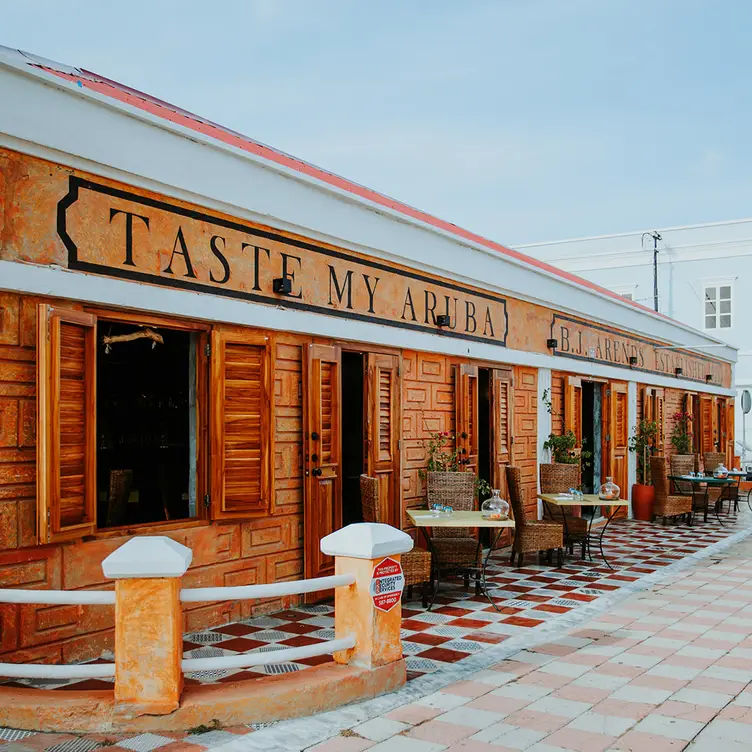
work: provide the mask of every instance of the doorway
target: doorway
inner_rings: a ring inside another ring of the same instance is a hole
[[[364,411],[364,389],[365,359],[363,353],[347,351],[342,351],[342,393],[343,409],[341,415],[343,493],[342,506],[342,518],[343,526],[363,521],[363,516],[360,491],[360,476],[365,472],[365,449],[366,445]]]
[[[601,484],[602,453],[603,399],[603,385],[596,382],[582,381],[582,436],[581,477],[582,491],[587,494],[594,494],[598,492]],[[586,507],[582,509],[582,516],[592,516],[596,519],[601,516],[600,507]]]

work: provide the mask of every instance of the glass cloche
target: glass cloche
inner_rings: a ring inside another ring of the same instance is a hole
[[[713,477],[716,478],[723,479],[728,477],[728,471],[726,467],[721,463],[714,469],[713,473]]]
[[[598,496],[600,500],[608,501],[611,500],[618,500],[620,497],[620,489],[618,485],[614,483],[612,477],[608,476],[605,483],[600,486]]]
[[[508,520],[510,506],[507,501],[501,498],[499,488],[491,490],[492,496],[483,502],[481,506],[482,518],[492,520]]]

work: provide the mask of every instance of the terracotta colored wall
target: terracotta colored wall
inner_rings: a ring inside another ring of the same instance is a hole
[[[35,546],[35,299],[0,293],[0,587],[72,589],[110,589],[113,585],[102,576],[101,560],[128,539],[128,535],[112,537],[107,533],[92,540],[61,545]],[[193,564],[183,581],[186,587],[230,586],[296,579],[302,577],[302,377],[301,341],[283,337],[276,345],[275,400],[276,439],[275,452],[276,500],[273,515],[244,523],[213,524],[193,522],[158,531],[193,549]],[[112,607],[45,606],[0,604],[0,660],[12,662],[35,661],[68,662],[92,657],[113,646],[114,627]],[[248,601],[213,604],[186,604],[186,629],[191,631],[288,606],[296,597],[258,603]]]
[[[537,369],[527,367],[515,366],[514,371],[514,440],[513,449],[514,463],[521,468],[525,511],[530,519],[537,519],[537,477],[538,469],[537,446],[537,411],[538,397],[537,390],[538,378]]]
[[[425,469],[427,461],[425,442],[430,433],[441,431],[453,431],[455,426],[454,375],[450,358],[439,355],[404,351],[402,363],[402,386],[403,402],[402,409],[404,450],[403,455],[403,509],[419,507],[425,504],[426,490],[425,480],[420,477],[420,470]],[[403,513],[403,528],[415,536],[415,531],[407,516]]]

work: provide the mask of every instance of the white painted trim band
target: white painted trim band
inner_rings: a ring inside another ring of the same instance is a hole
[[[181,589],[180,594],[180,601],[184,603],[189,602],[202,602],[280,597],[285,596],[303,594],[352,585],[355,581],[355,574],[350,573],[312,579],[256,585]]]
[[[33,664],[0,663],[0,676],[11,678],[49,679],[72,679],[95,678],[107,678],[115,676],[115,663],[93,664],[61,665]]]
[[[592,361],[583,361],[547,355],[397,328],[381,324],[332,317],[194,292],[173,289],[70,271],[57,267],[47,267],[0,260],[0,289],[67,299],[113,307],[251,327],[376,344],[409,350],[438,353],[508,365],[523,365],[621,381],[638,380],[642,384],[735,397],[736,390],[665,376],[605,365]]]
[[[0,603],[36,604],[47,605],[115,605],[115,591],[72,591],[17,589],[0,589]]]
[[[185,674],[197,671],[242,668],[261,665],[268,665],[294,661],[332,653],[353,648],[356,642],[354,635],[344,638],[332,640],[313,645],[276,650],[260,653],[248,653],[232,656],[226,656],[207,658],[196,658],[182,659],[182,669]]]

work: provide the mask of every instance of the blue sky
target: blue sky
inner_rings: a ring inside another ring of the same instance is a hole
[[[570,237],[751,217],[752,179],[752,1],[739,0],[257,0],[96,2],[92,0],[0,0],[0,42],[112,77],[508,245]]]

